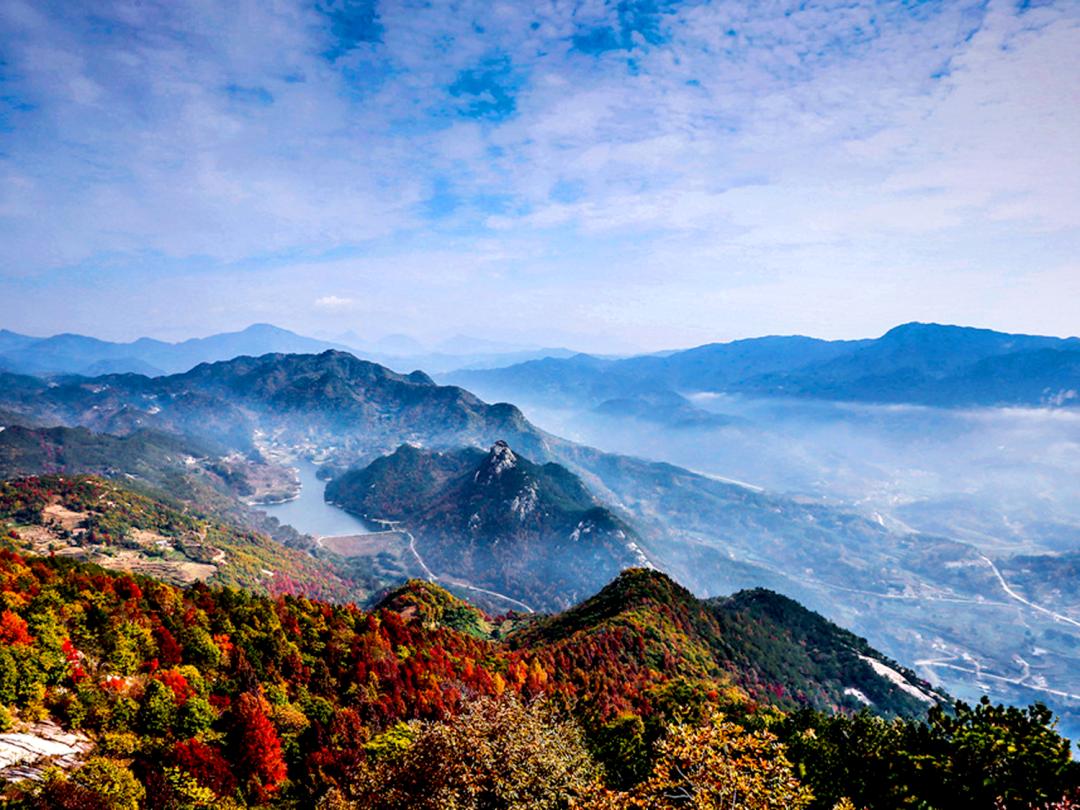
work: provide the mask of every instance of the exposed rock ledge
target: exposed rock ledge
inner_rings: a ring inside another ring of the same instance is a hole
[[[0,781],[13,781],[39,778],[44,768],[49,765],[55,765],[67,770],[78,766],[93,744],[86,735],[74,732],[66,732],[54,723],[45,722],[25,726],[18,731],[0,733]]]

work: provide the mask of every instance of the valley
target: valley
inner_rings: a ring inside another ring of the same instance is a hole
[[[88,471],[147,489],[138,497],[99,478],[10,479],[32,497],[27,506],[11,495],[6,512],[17,547],[40,554],[66,543],[65,555],[178,584],[235,583],[261,593],[319,595],[373,605],[411,577],[482,607],[503,632],[571,615],[625,569],[664,571],[717,605],[738,604],[762,586],[786,595],[859,634],[847,643],[858,649],[871,638],[884,654],[861,652],[871,670],[923,709],[947,694],[974,701],[984,693],[1015,704],[1040,700],[1054,707],[1065,735],[1080,735],[1080,634],[1060,591],[1072,563],[1045,556],[1068,532],[1045,543],[1015,528],[1009,542],[977,543],[973,532],[919,531],[921,514],[942,521],[945,496],[920,514],[918,501],[938,494],[949,467],[972,463],[959,449],[978,446],[989,424],[1002,435],[1017,429],[995,417],[886,406],[719,398],[690,393],[681,403],[662,396],[649,408],[622,407],[584,412],[487,403],[466,390],[438,385],[419,371],[403,376],[335,350],[318,355],[268,355],[201,366],[187,374],[154,378],[118,377],[45,383],[9,374],[0,401],[12,426],[0,434],[0,460],[14,473]],[[898,699],[862,677],[829,685],[816,704],[890,712]],[[178,515],[205,510],[273,533],[234,538],[208,519]],[[1022,473],[998,467],[986,471],[983,498]],[[954,447],[921,454],[947,433],[925,436],[929,423],[951,428]],[[168,489],[180,497],[176,513],[147,499]],[[676,424],[661,424],[650,418],[670,405],[682,414]],[[102,520],[113,529],[101,540],[83,535]],[[1056,584],[1029,597],[1021,591],[1035,582]],[[913,474],[916,456],[935,477]],[[113,503],[126,504],[123,519],[113,523]],[[747,657],[740,666],[756,671],[761,662]]]
[[[0,407],[77,425],[195,434],[248,464],[275,470],[265,481],[296,467],[300,485],[296,498],[259,507],[281,531],[309,537],[301,547],[348,582],[351,596],[364,602],[411,576],[435,582],[495,613],[565,610],[628,565],[656,565],[707,598],[761,585],[784,592],[879,644],[891,657],[918,665],[920,676],[970,700],[984,693],[1013,702],[1044,700],[1054,707],[1067,734],[1080,736],[1080,637],[1060,590],[1032,598],[1021,592],[1035,567],[1050,565],[1059,549],[1069,549],[1074,497],[1064,480],[1075,461],[1062,449],[1041,454],[1040,467],[1010,464],[1037,441],[1052,447],[1073,424],[1068,413],[1038,419],[1023,411],[973,411],[688,393],[678,424],[647,422],[643,409],[557,410],[522,397],[524,412],[507,403],[490,405],[463,389],[437,385],[420,372],[401,375],[332,350],[317,356],[270,355],[203,366],[188,375],[42,386],[26,378],[13,378]],[[1023,509],[1049,511],[1057,528],[1016,519]],[[994,509],[1010,515],[1008,532],[989,540]],[[1044,481],[1037,501],[1023,501],[1032,475]],[[576,538],[600,527],[600,545],[582,546]]]
[[[795,522],[768,531],[788,533],[802,520],[826,531],[823,514],[846,513],[866,521],[857,531],[863,545],[837,553],[835,537],[819,554],[802,556],[792,545],[767,546],[747,536],[746,514],[726,520],[699,521],[697,509],[678,518],[681,548],[665,552],[666,564],[694,588],[726,590],[762,581],[811,605],[881,644],[900,660],[919,661],[921,674],[970,699],[983,692],[1010,701],[1048,700],[1062,715],[1063,729],[1080,738],[1080,644],[1074,558],[1080,543],[1080,505],[1073,482],[1080,473],[1080,419],[1069,409],[1011,408],[957,408],[752,397],[737,393],[684,391],[682,401],[723,420],[713,424],[701,417],[662,422],[640,410],[597,409],[568,396],[558,405],[525,380],[485,387],[482,373],[474,375],[481,396],[510,396],[533,423],[582,444],[610,452],[654,459],[703,473],[745,505],[764,494]],[[1017,657],[1030,663],[1029,677],[1017,678]],[[670,518],[683,513],[669,501],[659,508]],[[858,525],[845,520],[848,532]]]
[[[1018,454],[1021,441],[1059,441],[1063,417],[1041,421],[890,406],[694,397],[697,406],[724,413],[724,422],[664,427],[622,413],[552,419],[551,412],[522,399],[532,420],[512,405],[490,405],[460,389],[435,385],[422,373],[402,376],[335,351],[316,356],[269,355],[204,366],[189,374],[154,379],[132,378],[44,387],[29,378],[12,378],[0,407],[74,424],[145,430],[147,426],[198,435],[252,458],[287,468],[293,458],[318,458],[335,481],[391,453],[404,440],[433,448],[488,447],[503,438],[530,460],[560,463],[639,536],[626,544],[626,561],[608,569],[559,560],[560,571],[592,572],[589,588],[625,564],[653,561],[706,597],[762,584],[790,594],[881,644],[901,661],[940,659],[942,650],[979,660],[981,671],[1010,676],[1015,654],[1035,663],[1047,689],[1076,694],[1075,637],[1051,616],[1010,599],[979,555],[984,554],[1007,568],[1008,553],[1048,551],[1015,521],[1008,544],[977,544],[961,524],[940,525],[942,506],[915,512],[920,502],[941,504],[941,482],[983,475],[981,501],[1009,508],[1027,488],[1008,486],[1033,471],[980,463],[987,446]],[[448,554],[440,541],[404,523],[414,539],[412,549],[393,536],[377,549],[344,539],[327,549],[364,599],[410,575],[454,579],[496,613],[520,603],[535,610],[567,605],[587,590],[566,585],[537,591],[537,572],[508,557],[511,566],[467,563],[475,552]],[[319,499],[322,484],[309,466],[300,499],[267,509],[294,511],[301,533],[356,536],[356,519]],[[384,503],[352,509],[359,514],[402,521],[401,482],[389,485]],[[959,671],[940,668],[930,673],[961,694],[974,695],[980,688]],[[1063,479],[1057,487],[1061,529],[1047,542],[1066,543],[1071,498]],[[1043,471],[1051,459],[1071,472],[1068,452],[1042,453]],[[987,515],[968,506],[951,510],[955,516]],[[1057,700],[1070,730],[1074,708]],[[920,522],[919,514],[936,515],[937,525]],[[990,683],[991,694],[1006,696],[999,684]],[[756,490],[723,479],[752,482]]]

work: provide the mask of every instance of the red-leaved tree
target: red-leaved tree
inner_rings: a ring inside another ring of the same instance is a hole
[[[267,801],[278,789],[287,774],[279,738],[276,730],[267,715],[269,706],[260,694],[245,691],[236,701],[233,708],[234,715],[233,746],[239,771],[245,780],[248,790],[262,802]]]

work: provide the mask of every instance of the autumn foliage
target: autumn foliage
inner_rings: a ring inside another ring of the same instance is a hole
[[[287,772],[277,731],[268,716],[269,706],[262,696],[252,692],[245,692],[239,696],[233,710],[235,721],[233,749],[240,774],[248,785],[251,793],[261,801],[266,801],[276,792],[287,776]]]
[[[33,642],[33,638],[29,633],[26,621],[17,614],[5,609],[0,615],[0,644],[12,646],[28,645]]]
[[[91,734],[98,745],[93,769],[66,777],[7,789],[13,807],[91,807],[108,790],[146,807],[179,808],[261,806],[348,808],[417,807],[500,808],[785,807],[829,810],[854,784],[858,808],[892,808],[891,796],[853,778],[870,762],[919,763],[919,781],[896,765],[896,788],[915,800],[970,783],[966,796],[1001,798],[1009,810],[1060,799],[1079,783],[1066,744],[1053,732],[1049,715],[980,708],[941,713],[930,722],[889,721],[904,732],[877,734],[878,726],[830,712],[785,713],[742,687],[737,669],[717,664],[713,618],[658,573],[632,572],[579,611],[548,619],[489,617],[429,584],[412,582],[373,611],[296,596],[270,596],[200,584],[184,589],[63,559],[30,559],[0,549],[0,706],[16,720],[48,717]],[[739,630],[733,623],[723,641],[735,650]],[[761,664],[749,685],[764,683],[770,670]],[[760,636],[768,625],[756,619],[752,632]]]

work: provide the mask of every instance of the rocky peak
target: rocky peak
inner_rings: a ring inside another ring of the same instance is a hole
[[[487,456],[477,471],[474,480],[480,483],[489,483],[502,475],[506,471],[514,468],[517,463],[517,458],[507,443],[498,439],[492,447]]]

